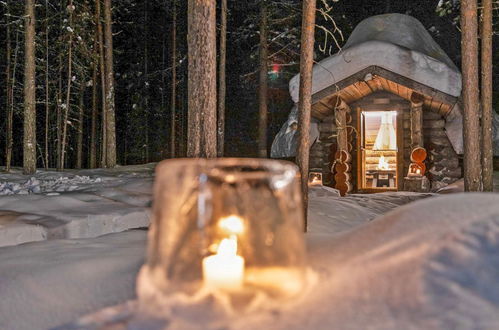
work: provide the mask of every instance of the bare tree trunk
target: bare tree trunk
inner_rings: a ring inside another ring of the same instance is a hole
[[[188,132],[188,157],[203,157],[212,158],[216,157],[216,117],[217,111],[216,98],[216,15],[215,0],[189,0],[188,27],[188,47],[189,51],[188,92],[189,125]]]
[[[464,108],[464,176],[465,191],[481,191],[481,180],[480,176],[481,162],[480,131],[479,120],[480,112],[479,108],[478,57],[478,37],[477,32],[478,28],[477,19],[477,4],[476,0],[461,0],[461,20],[462,42],[462,77],[464,82],[462,95]]]
[[[49,142],[50,114],[49,95],[50,97],[49,84],[49,19],[48,10],[49,12],[48,0],[46,0],[45,3],[45,56],[45,139],[44,143],[45,151],[44,149],[45,168],[48,169],[49,165]]]
[[[102,118],[101,126],[102,130],[101,151],[101,167],[107,167],[106,154],[107,156],[107,137],[106,130],[107,124],[106,91],[107,86],[106,79],[105,63],[104,46],[102,23],[101,4],[101,0],[96,0],[96,17],[97,37],[98,41],[99,63],[99,67],[101,82],[101,96]]]
[[[299,104],[298,130],[299,136],[297,156],[297,161],[301,174],[301,183],[303,195],[304,211],[304,220],[305,218],[304,230],[307,230],[308,189],[309,162],[310,142],[310,128],[312,97],[312,79],[313,59],[315,20],[316,0],[303,0],[303,10],[301,44],[300,75]]]
[[[97,51],[97,42],[94,42],[94,60],[92,66],[92,111],[91,118],[90,141],[90,146],[89,155],[90,153],[89,166],[91,168],[97,168],[97,143],[96,139],[97,135],[97,115],[98,111],[97,96],[98,91],[97,88],[97,81],[98,71],[97,66],[98,64],[96,60],[98,52]]]
[[[13,93],[13,89],[11,67],[12,46],[11,43],[10,15],[10,5],[8,0],[6,3],[6,26],[6,70],[5,74],[6,78],[6,154],[5,152],[6,162],[5,169],[7,172],[10,171],[11,164],[12,146],[12,128]]]
[[[171,158],[175,158],[176,154],[176,147],[175,142],[176,138],[176,94],[177,72],[176,68],[177,64],[177,55],[176,42],[177,8],[177,2],[178,1],[174,0],[172,4],[173,8],[172,27],[172,64],[171,97],[171,117],[170,144]]]
[[[84,115],[84,97],[85,85],[83,82],[80,87],[79,103],[78,114],[77,139],[77,153],[76,168],[81,169],[83,165],[83,129],[84,123],[83,125]]]
[[[145,11],[144,9],[144,20],[143,24],[144,28],[144,37],[143,35],[144,43],[144,86],[145,90],[144,95],[144,103],[145,119],[144,117],[145,125],[144,133],[145,139],[145,163],[149,163],[149,112],[149,88],[148,55],[148,34],[149,36],[148,27],[148,1],[146,0],[144,2]]]
[[[260,40],[259,53],[260,60],[259,83],[259,116],[258,139],[258,143],[259,157],[263,158],[267,158],[267,136],[268,114],[268,40],[268,19],[267,0],[261,0],[260,27]]]
[[[23,174],[34,174],[36,171],[36,99],[35,72],[36,68],[35,59],[35,5],[34,0],[26,0],[25,7],[25,14],[26,18],[25,27],[25,60],[24,83],[24,128],[23,151]]]
[[[227,0],[221,0],[220,29],[220,43],[219,47],[220,51],[219,68],[219,85],[218,102],[218,106],[217,143],[217,153],[218,157],[223,157],[224,153],[225,125],[225,109],[226,87],[226,48],[227,26]]]
[[[71,30],[69,35],[68,44],[68,65],[66,93],[66,98],[62,126],[61,158],[60,159],[59,169],[62,170],[65,168],[65,164],[66,146],[68,138],[67,130],[70,109],[72,77],[72,57],[73,31]],[[69,16],[68,25],[71,29],[73,28],[73,13],[74,9],[72,0],[69,1],[67,8],[69,12]]]
[[[116,140],[115,117],[115,104],[114,100],[115,96],[114,83],[113,54],[112,13],[111,0],[104,0],[105,35],[105,56],[106,84],[107,82],[106,91],[106,166],[112,168],[116,166]]]
[[[493,57],[492,50],[492,37],[493,33],[492,26],[492,0],[482,0],[483,7],[482,16],[483,23],[481,33],[482,51],[481,66],[482,72],[481,87],[482,125],[482,136],[483,150],[482,159],[483,191],[493,192],[493,151],[492,120],[493,116],[492,97],[493,90],[492,87],[493,83],[492,74]]]

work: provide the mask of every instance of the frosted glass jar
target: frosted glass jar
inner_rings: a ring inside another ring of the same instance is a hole
[[[300,292],[305,284],[306,273],[302,201],[297,167],[289,162],[263,159],[223,158],[219,159],[179,159],[162,161],[156,168],[152,221],[149,233],[147,259],[139,274],[137,289],[140,302],[150,301],[179,292],[193,296],[204,290],[221,292],[229,294],[250,294],[262,292],[275,299],[292,296]]]

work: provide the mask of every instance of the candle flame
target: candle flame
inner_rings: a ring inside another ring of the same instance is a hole
[[[230,215],[232,216],[225,217],[221,219],[219,223],[219,227],[231,235],[240,234],[244,231],[244,226],[243,221],[240,217],[235,215]]]
[[[222,240],[217,250],[217,255],[219,255],[225,257],[229,257],[236,256],[237,254],[237,239],[234,237],[230,237],[232,238]]]
[[[384,170],[389,170],[389,163],[386,161],[384,156],[382,155],[379,160],[378,164],[377,169]]]

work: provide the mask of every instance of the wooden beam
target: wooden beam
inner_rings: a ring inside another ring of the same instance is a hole
[[[410,112],[411,118],[411,151],[418,147],[423,147],[423,137],[422,133],[423,119],[423,106],[425,97],[419,93],[413,92],[410,97],[411,103],[411,108]]]

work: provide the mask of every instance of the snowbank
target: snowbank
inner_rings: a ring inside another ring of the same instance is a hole
[[[76,240],[57,240],[31,243],[13,247],[0,248],[0,321],[0,329],[30,330],[51,328],[106,306],[117,304],[134,297],[135,277],[144,260],[145,253],[146,231],[136,230],[92,239]]]
[[[0,329],[44,329],[67,323],[81,316],[111,305],[114,305],[135,297],[135,276],[143,261],[147,239],[144,231],[133,231],[109,235],[97,238],[72,240],[55,240],[25,244],[15,247],[0,247],[0,296],[5,299],[0,300]],[[427,196],[415,194],[387,194],[341,197],[333,189],[322,187],[312,187],[310,197],[309,224],[309,235],[321,234],[330,238],[367,222],[374,217],[405,203]],[[111,315],[116,310],[112,308]]]
[[[27,242],[51,239],[95,237],[110,233],[123,231],[132,228],[147,227],[149,223],[149,206],[151,202],[152,176],[153,164],[148,165],[119,167],[115,169],[104,169],[57,172],[51,171],[39,171],[32,177],[24,176],[18,172],[0,175],[0,195],[5,195],[0,197],[0,246],[16,245]]]
[[[457,194],[431,198],[401,207],[385,215],[337,236],[322,232],[312,232],[307,235],[310,265],[319,278],[314,288],[305,296],[288,304],[280,304],[278,307],[224,320],[219,317],[201,322],[199,318],[206,314],[207,310],[187,309],[177,305],[172,311],[165,311],[167,328],[212,329],[228,328],[233,329],[400,329],[498,329],[499,322],[499,194]],[[101,319],[112,319],[113,315],[121,317],[119,329],[124,328],[127,313],[130,318],[135,304],[128,303],[82,319],[67,328],[72,329],[104,324]],[[146,324],[136,320],[134,326],[143,329],[164,329],[153,323]]]

